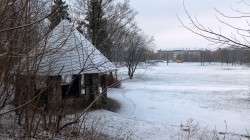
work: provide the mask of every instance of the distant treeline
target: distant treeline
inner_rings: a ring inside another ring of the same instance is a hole
[[[237,64],[250,63],[250,49],[232,48],[220,48],[216,50],[170,50],[172,51],[164,50],[160,50],[156,53],[152,53],[150,57],[152,59],[163,60],[168,62],[172,61],[177,62],[198,62],[205,63],[218,62],[230,64]]]

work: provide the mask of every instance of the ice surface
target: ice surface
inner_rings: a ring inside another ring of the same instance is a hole
[[[126,122],[124,118],[134,121],[135,125],[129,125],[124,128],[135,128],[136,135],[146,139],[161,138],[156,134],[170,136],[169,126],[177,126],[184,123],[188,120],[192,119],[199,123],[201,127],[209,129],[216,129],[219,131],[225,131],[226,125],[227,123],[228,131],[241,134],[245,134],[250,131],[250,69],[246,66],[237,66],[214,64],[202,66],[198,63],[171,64],[168,66],[164,63],[160,63],[156,65],[145,69],[143,67],[139,69],[134,80],[129,80],[122,83],[122,89],[113,89],[109,96],[114,99],[118,100],[122,105],[120,110],[115,116],[116,119],[111,122],[115,124],[118,123],[122,120]],[[123,77],[126,77],[126,69],[122,68],[120,72]],[[144,136],[143,132],[147,133],[151,129],[152,137]],[[145,127],[139,125],[144,122]]]

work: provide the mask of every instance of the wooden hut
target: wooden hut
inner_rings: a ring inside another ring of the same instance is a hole
[[[107,79],[106,75],[112,72],[116,71],[116,67],[98,50],[80,33],[76,29],[73,24],[66,20],[64,20],[57,26],[56,26],[45,41],[43,41],[47,43],[41,43],[42,45],[46,44],[46,53],[43,57],[39,63],[39,67],[38,72],[40,76],[47,79],[45,84],[47,89],[45,95],[42,99],[51,107],[59,105],[63,103],[71,105],[73,104],[78,105],[84,102],[91,102],[95,97],[104,92],[107,88]],[[19,98],[20,94],[18,88],[16,88],[16,100],[20,100]],[[22,83],[24,78],[17,78],[17,83]]]

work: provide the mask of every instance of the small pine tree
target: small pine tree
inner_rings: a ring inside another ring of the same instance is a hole
[[[68,10],[69,10],[68,6],[65,1],[61,0],[54,0],[54,5],[52,7],[52,11],[51,9],[52,13],[50,17],[49,18],[49,19],[51,22],[50,28],[51,30],[59,24],[62,20],[66,19],[70,21]]]
[[[93,45],[97,47],[106,57],[110,58],[110,49],[111,45],[109,39],[107,38],[108,34],[106,29],[107,23],[108,25],[107,20],[105,17],[105,15],[103,7],[102,0],[91,0],[88,2],[88,6],[87,15],[85,19],[86,23],[88,39],[92,42]]]

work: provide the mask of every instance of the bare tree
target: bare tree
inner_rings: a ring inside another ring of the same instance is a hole
[[[119,47],[120,43],[117,38],[123,35],[123,30],[127,27],[131,26],[134,22],[134,18],[137,13],[129,7],[129,1],[120,2],[112,0],[78,0],[80,7],[75,12],[79,14],[77,18],[79,24],[78,28],[85,36],[87,38],[107,57],[110,59],[113,59],[114,54],[113,50]]]
[[[6,123],[5,128],[11,135],[11,137],[19,139],[22,138],[28,139],[32,138],[36,138],[41,131],[49,129],[53,131],[52,122],[59,122],[61,116],[53,116],[50,120],[48,124],[46,119],[49,114],[46,109],[45,104],[41,102],[41,99],[49,88],[58,85],[56,81],[48,83],[47,77],[49,73],[41,75],[40,73],[41,67],[41,61],[47,56],[57,52],[60,48],[56,48],[53,50],[48,50],[47,41],[50,35],[51,27],[49,23],[46,19],[56,14],[58,19],[62,9],[53,8],[52,12],[47,12],[51,10],[45,8],[51,7],[49,2],[43,1],[21,0],[4,1],[0,1],[0,16],[1,20],[0,33],[0,43],[1,47],[0,54],[0,76],[1,91],[0,100],[0,115],[1,123]],[[0,133],[4,133],[2,129]]]
[[[249,27],[248,21],[250,17],[249,12],[243,11],[239,9],[232,9],[233,11],[237,13],[237,15],[235,16],[225,14],[222,12],[216,9],[215,10],[219,16],[217,17],[217,21],[223,25],[224,26],[231,29],[234,33],[234,34],[223,33],[222,31],[218,30],[217,31],[211,28],[200,23],[197,18],[192,16],[189,12],[183,0],[183,5],[186,16],[190,24],[185,23],[179,18],[180,21],[185,28],[195,34],[198,35],[215,44],[224,46],[244,48],[250,48],[249,42],[250,36],[248,27]],[[233,20],[245,22],[248,25],[245,27],[239,27],[236,25],[234,25],[228,21],[226,20]],[[250,5],[247,1],[243,0],[240,1],[246,6],[249,7]]]
[[[151,39],[147,39],[144,35],[141,34],[137,28],[134,29],[134,30],[128,33],[128,35],[125,40],[125,44],[123,45],[126,45],[124,58],[125,64],[128,69],[128,75],[130,79],[132,79],[136,70],[138,67],[139,63],[147,61],[146,60],[146,54],[148,47],[152,41]]]

